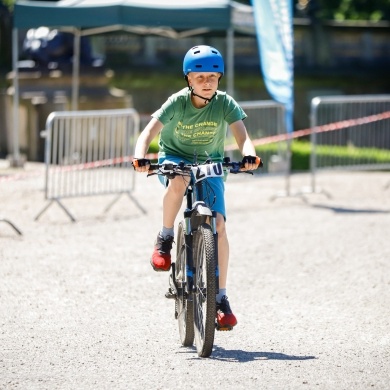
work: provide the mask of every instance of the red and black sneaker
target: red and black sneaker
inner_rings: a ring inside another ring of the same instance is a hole
[[[220,303],[217,302],[217,307],[216,305],[217,310],[216,317],[217,330],[225,331],[232,330],[235,325],[237,324],[237,320],[230,307],[230,305],[227,296],[223,296]]]
[[[154,251],[152,255],[151,262],[152,267],[156,271],[169,271],[171,264],[171,251],[174,238],[172,236],[168,236],[164,238],[159,234],[156,239]]]

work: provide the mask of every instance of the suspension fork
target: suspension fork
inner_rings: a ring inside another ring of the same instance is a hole
[[[218,258],[219,260],[218,253],[218,235],[217,231],[216,222],[217,213],[216,211],[212,211],[212,217],[210,223],[214,238],[214,255],[216,260],[215,264],[216,286],[216,292],[218,295],[219,291],[219,271]]]
[[[186,277],[187,281],[186,288],[186,295],[188,300],[192,301],[192,294],[194,286],[194,273],[193,250],[193,238],[191,226],[191,219],[192,211],[188,207],[184,213],[184,225],[185,229],[184,236],[185,242],[186,260],[187,258],[186,265]],[[187,193],[187,194],[187,201],[191,195]]]

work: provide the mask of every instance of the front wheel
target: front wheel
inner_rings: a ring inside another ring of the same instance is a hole
[[[186,272],[187,264],[186,249],[183,224],[181,222],[178,227],[177,242],[177,249],[175,273],[175,277],[178,290],[175,303],[180,337],[181,342],[183,346],[192,346],[194,339],[194,320],[193,301],[188,299],[186,295],[187,277]]]
[[[195,267],[194,284],[195,289],[194,296],[194,311],[195,333],[195,339],[197,351],[200,357],[207,357],[211,355],[214,341],[215,329],[216,303],[216,265],[217,263],[214,236],[210,226],[206,224],[202,224],[194,234],[193,254]]]

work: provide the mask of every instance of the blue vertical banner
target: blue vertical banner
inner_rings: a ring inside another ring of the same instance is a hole
[[[292,9],[292,4],[293,0],[251,0],[253,7],[262,72],[266,87],[272,98],[276,101],[285,105],[286,111],[286,129],[289,134],[293,131],[294,94],[293,91],[294,65],[293,42]]]

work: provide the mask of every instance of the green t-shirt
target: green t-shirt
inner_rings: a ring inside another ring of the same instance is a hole
[[[248,117],[245,113],[233,98],[224,92],[218,91],[216,96],[205,107],[199,108],[195,108],[191,101],[191,93],[188,88],[184,89],[172,95],[152,116],[160,121],[164,126],[160,134],[159,143],[159,156],[164,157],[168,155],[178,156],[191,162],[194,158],[194,152],[196,151],[199,162],[203,162],[210,156],[214,162],[219,162],[223,160],[224,154],[224,146],[227,128],[226,124],[230,124]]]

